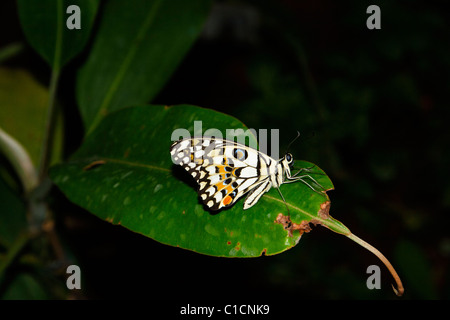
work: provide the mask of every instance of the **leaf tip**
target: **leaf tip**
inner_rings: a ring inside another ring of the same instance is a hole
[[[403,295],[404,291],[403,284],[402,286],[401,282],[397,285],[400,287],[396,288],[393,284],[391,284],[394,292],[398,297],[401,297]]]

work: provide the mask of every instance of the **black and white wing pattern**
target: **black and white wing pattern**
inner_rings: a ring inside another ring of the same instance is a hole
[[[173,143],[170,149],[171,156],[174,163],[183,167],[197,182],[199,186],[198,193],[204,204],[212,210],[217,210],[231,206],[244,194],[249,193],[244,203],[244,209],[248,209],[258,202],[261,196],[273,186],[277,186],[282,183],[283,170],[279,162],[265,154],[247,146],[226,140],[206,137],[194,138],[181,139]]]

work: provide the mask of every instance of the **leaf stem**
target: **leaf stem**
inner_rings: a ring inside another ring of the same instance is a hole
[[[394,291],[397,296],[402,296],[404,292],[404,289],[401,281],[400,278],[395,270],[391,264],[385,256],[378,250],[374,247],[358,237],[351,233],[347,235],[345,235],[349,238],[368,250],[374,254],[383,262],[390,272],[394,279],[397,285],[397,289],[392,285]]]
[[[40,183],[43,180],[46,174],[49,163],[51,146],[52,142],[56,110],[56,94],[58,81],[60,72],[59,73],[59,69],[54,68],[52,71],[49,90],[49,102],[47,112],[47,117],[45,130],[42,145],[40,157],[39,173],[38,176]]]
[[[119,86],[123,80],[129,67],[135,56],[142,41],[144,41],[145,35],[150,27],[154,21],[161,2],[160,0],[155,1],[150,11],[148,12],[146,17],[139,29],[134,40],[136,45],[130,47],[124,58],[121,62],[116,74],[104,97],[102,102],[93,120],[87,129],[86,135],[89,135],[107,113],[110,111],[111,101]]]
[[[5,155],[11,164],[14,168],[17,174],[21,181],[23,188],[25,194],[28,195],[38,184],[38,182],[36,170],[28,153],[24,147],[15,139],[8,134],[0,128],[0,149]]]
[[[57,1],[57,13],[55,48],[49,90],[49,102],[47,112],[47,119],[41,151],[38,178],[41,183],[46,176],[49,163],[51,148],[53,140],[53,132],[56,115],[56,96],[58,81],[60,73],[62,52],[63,34],[63,5],[62,1]]]

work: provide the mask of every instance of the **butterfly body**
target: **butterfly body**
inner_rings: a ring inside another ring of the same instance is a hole
[[[198,138],[194,137],[176,141],[171,146],[170,151],[172,160],[175,164],[180,165],[196,180],[199,186],[198,193],[204,204],[212,210],[219,210],[233,205],[239,198],[248,193],[247,197],[244,203],[244,210],[249,208],[256,204],[263,194],[267,192],[273,187],[278,188],[284,183],[299,180],[304,177],[291,176],[290,166],[294,163],[291,154],[286,154],[283,158],[276,160],[257,150],[235,142],[221,139],[205,137]]]

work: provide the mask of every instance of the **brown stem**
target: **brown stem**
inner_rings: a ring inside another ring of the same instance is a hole
[[[394,279],[397,285],[397,289],[392,285],[394,291],[397,296],[402,296],[404,292],[404,289],[401,281],[400,278],[395,270],[391,264],[385,256],[378,250],[374,247],[358,237],[351,233],[346,236],[374,254],[383,262],[390,272]]]

